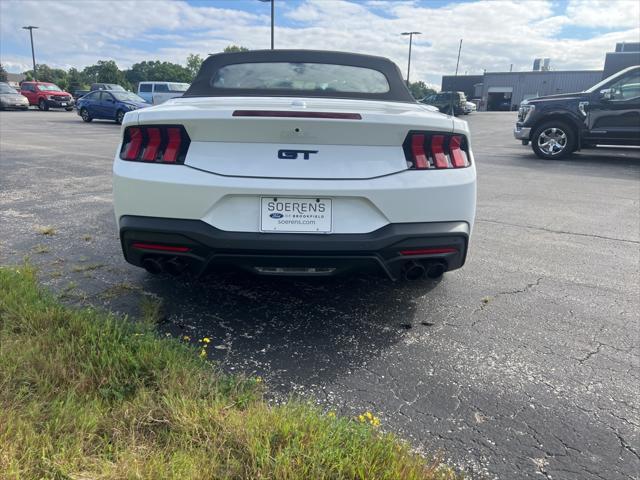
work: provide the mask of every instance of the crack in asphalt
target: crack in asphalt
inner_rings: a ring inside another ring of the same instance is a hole
[[[590,351],[582,358],[577,359],[578,363],[582,364],[588,360],[593,356],[601,352],[601,348],[606,345],[605,344],[601,342],[596,342],[598,343],[595,350]]]
[[[513,295],[527,292],[529,290],[540,285],[540,283],[544,277],[539,277],[535,282],[526,284],[524,288],[518,289],[498,292],[492,297],[485,297],[482,302],[480,306],[473,310],[469,316],[469,320],[470,319],[479,312],[483,311],[491,302],[492,298],[495,298],[506,295]],[[471,323],[471,327],[475,327],[482,319],[476,319]]]
[[[619,238],[600,235],[566,231],[531,225],[525,225],[494,220],[480,219],[477,218],[475,222],[496,224],[529,229],[543,231],[551,233],[585,237],[602,239],[606,240],[629,243],[633,244],[640,245],[640,241]]]

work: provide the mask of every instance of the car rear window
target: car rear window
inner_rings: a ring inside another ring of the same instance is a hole
[[[365,93],[377,94],[389,92],[389,83],[384,74],[376,70],[362,67],[321,63],[266,62],[262,63],[242,63],[223,66],[214,72],[211,82],[212,88],[248,90],[284,90]]]

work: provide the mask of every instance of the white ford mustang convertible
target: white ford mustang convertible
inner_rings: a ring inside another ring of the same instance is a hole
[[[115,212],[125,260],[150,272],[177,275],[188,270],[196,275],[216,266],[231,266],[266,275],[330,275],[353,270],[379,270],[392,279],[435,278],[464,264],[475,214],[476,196],[476,173],[467,124],[414,101],[396,65],[386,58],[338,52],[294,50],[269,50],[214,55],[205,60],[196,78],[184,95],[157,106],[127,113],[123,121],[121,141],[113,167]]]

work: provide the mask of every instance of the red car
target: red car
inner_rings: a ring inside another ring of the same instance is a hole
[[[47,82],[25,81],[20,84],[20,93],[29,99],[29,105],[37,105],[39,109],[45,111],[51,108],[63,108],[68,111],[73,110],[74,102],[73,98],[71,94],[61,89],[55,84]]]

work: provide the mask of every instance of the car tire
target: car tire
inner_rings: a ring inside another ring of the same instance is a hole
[[[87,109],[83,107],[80,111],[80,115],[83,121],[88,123],[92,121],[92,119]]]
[[[44,99],[41,99],[38,104],[38,108],[42,111],[47,111],[49,110],[49,106],[48,105]]]
[[[116,115],[115,122],[118,124],[122,124],[125,113],[124,111],[120,110],[119,109],[116,113]]]
[[[572,154],[577,148],[577,135],[575,129],[567,123],[559,120],[552,120],[541,125],[535,130],[531,138],[531,143],[534,153],[540,158],[549,160],[553,160],[566,158]]]

